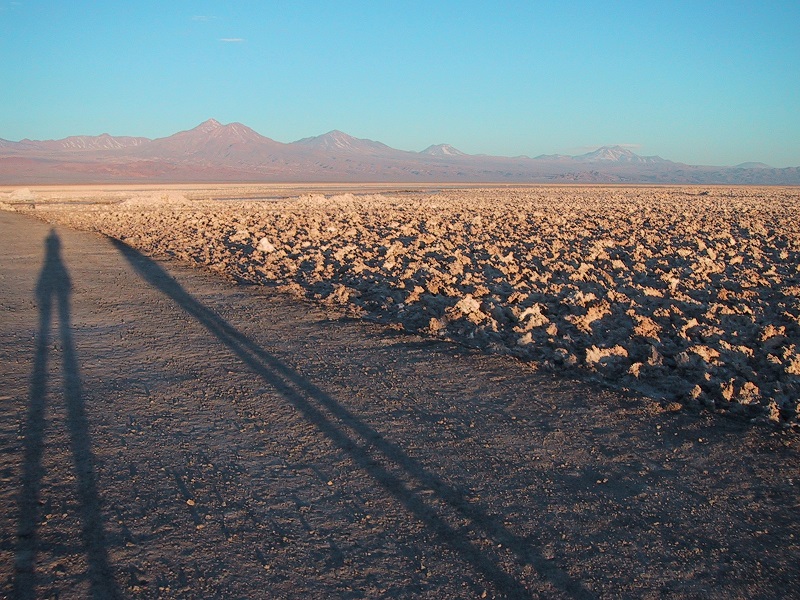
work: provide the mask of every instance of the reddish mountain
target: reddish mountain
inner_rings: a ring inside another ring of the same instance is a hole
[[[139,137],[75,136],[59,140],[16,142],[0,139],[0,184],[139,182],[239,181],[413,181],[530,183],[535,182],[624,183],[767,184],[800,185],[800,168],[774,169],[754,163],[747,163],[736,168],[690,166],[650,156],[642,158],[624,147],[610,146],[579,156],[545,155],[535,158],[468,155],[446,144],[433,145],[420,152],[399,151],[377,141],[356,138],[337,130],[287,144],[263,136],[241,123],[222,124],[212,118],[192,129],[154,140]]]
[[[231,159],[250,164],[258,164],[263,161],[263,156],[280,151],[286,145],[261,135],[245,125],[238,123],[223,125],[212,118],[192,129],[179,132],[170,136],[153,140],[137,148],[137,154],[185,159],[190,157],[206,161],[215,161]]]

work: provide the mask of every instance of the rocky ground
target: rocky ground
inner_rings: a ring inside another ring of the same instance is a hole
[[[632,388],[667,402],[704,406],[714,410],[797,426],[800,392],[800,192],[797,188],[546,187],[390,192],[379,194],[308,194],[282,198],[280,191],[257,189],[134,191],[15,191],[6,193],[5,206],[50,221],[105,233],[149,254],[179,258],[247,282],[280,286],[298,295],[405,329],[520,358],[545,368],[586,372],[617,388]]]

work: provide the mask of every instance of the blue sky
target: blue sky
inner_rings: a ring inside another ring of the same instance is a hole
[[[578,154],[605,144],[625,144],[635,152],[695,164],[730,165],[752,160],[780,167],[800,165],[800,2],[581,1],[475,2],[426,1],[316,2],[138,0],[134,2],[0,0],[0,139],[53,139],[79,134],[166,136],[212,117],[224,123],[238,121],[273,139],[287,142],[337,129],[407,150],[420,150],[433,143],[449,143],[466,152],[505,155],[556,153]]]

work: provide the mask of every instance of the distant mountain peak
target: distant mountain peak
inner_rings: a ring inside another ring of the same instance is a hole
[[[249,127],[237,122],[224,125],[214,119],[209,119],[194,128],[176,135],[193,138],[204,139],[214,139],[227,141],[231,143],[238,142],[263,140],[268,139],[262,136]]]
[[[438,144],[430,146],[421,152],[421,154],[425,154],[431,156],[454,157],[452,156],[465,156],[467,155],[449,144]]]
[[[200,133],[209,133],[224,126],[221,123],[214,119],[210,118],[191,130]]]
[[[179,132],[170,136],[154,140],[141,148],[158,156],[191,156],[211,163],[221,160],[235,160],[240,164],[252,164],[263,160],[263,154],[270,152],[280,144],[259,134],[252,129],[240,123],[222,124],[214,119],[210,119],[191,129]]]
[[[387,146],[380,142],[353,137],[339,130],[333,130],[318,136],[304,138],[293,143],[295,144],[329,152],[346,151],[353,152],[366,151],[370,152],[392,150]]]
[[[645,163],[664,162],[659,156],[640,156],[634,153],[630,150],[620,145],[612,145],[610,146],[603,146],[591,152],[573,157],[576,160],[583,162],[627,163]]]
[[[333,130],[319,137],[319,139],[324,141],[340,149],[352,149],[357,145],[358,139],[339,130]]]
[[[603,146],[594,151],[581,155],[581,158],[584,158],[594,160],[606,160],[618,162],[624,161],[628,162],[636,156],[633,152],[619,145],[615,145],[611,146]]]
[[[772,167],[762,162],[746,162],[735,165],[733,168],[740,169],[771,169]]]
[[[266,139],[249,127],[240,123],[237,122],[223,125],[212,131],[231,139],[236,139],[240,141],[256,140],[261,139],[261,140]]]

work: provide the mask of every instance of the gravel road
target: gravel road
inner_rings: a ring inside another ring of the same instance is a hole
[[[264,287],[241,285],[178,263],[153,260],[112,239],[44,224],[26,216],[0,211],[0,596],[24,598],[377,598],[592,598],[771,598],[800,596],[800,525],[798,506],[800,442],[791,431],[602,389],[595,384],[537,370],[508,356],[492,356],[337,315]]]

